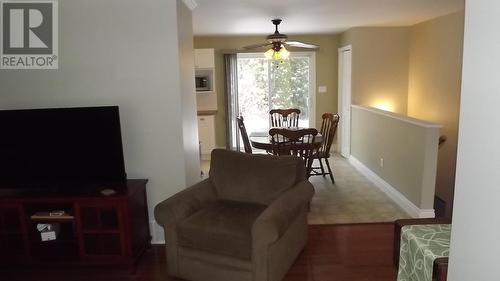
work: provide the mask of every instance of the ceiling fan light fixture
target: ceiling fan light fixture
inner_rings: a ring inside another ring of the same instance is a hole
[[[284,46],[301,49],[317,49],[320,47],[318,45],[310,44],[298,41],[288,41],[288,36],[285,34],[279,32],[278,27],[282,20],[280,19],[275,19],[271,21],[275,26],[275,33],[271,34],[266,37],[266,43],[249,45],[242,48],[248,50],[272,47],[263,53],[267,59],[282,60],[288,59],[290,53]]]
[[[271,48],[265,52],[264,55],[266,58],[267,59],[272,59],[274,55],[275,51],[273,48]]]
[[[271,48],[264,53],[265,57],[268,59],[281,60],[285,60],[289,58],[290,54],[290,52],[283,46],[281,46],[277,51],[275,47]]]
[[[284,59],[288,59],[290,55],[290,53],[283,45],[282,47],[278,53],[280,53],[281,58]]]

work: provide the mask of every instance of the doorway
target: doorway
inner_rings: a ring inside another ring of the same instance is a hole
[[[338,49],[339,60],[339,80],[338,111],[341,117],[339,123],[338,149],[343,157],[348,158],[350,157],[351,131],[351,86],[352,64],[352,49],[351,45],[349,45]]]

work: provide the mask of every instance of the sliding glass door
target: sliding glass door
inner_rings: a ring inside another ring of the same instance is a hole
[[[269,127],[269,110],[281,108],[297,108],[301,110],[299,126],[304,127],[309,127],[314,125],[314,87],[315,83],[314,70],[314,53],[292,53],[289,59],[281,62],[265,59],[262,53],[254,54],[238,54],[237,62],[238,72],[238,104],[240,114],[244,116],[245,120],[245,124],[249,133]]]

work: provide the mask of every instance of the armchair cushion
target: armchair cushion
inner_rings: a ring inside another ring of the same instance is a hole
[[[253,155],[225,150],[217,149],[212,152],[210,172],[210,178],[215,188],[218,199],[247,202],[268,205],[281,195],[285,191],[292,187],[297,183],[306,179],[305,167],[302,159],[294,156]]]
[[[251,256],[252,242],[251,234],[252,230],[252,225],[258,216],[265,210],[266,206],[261,204],[248,203],[223,200],[218,200],[213,204],[199,210],[186,219],[179,223],[177,229],[179,245],[185,247],[237,258],[241,259],[250,260]]]

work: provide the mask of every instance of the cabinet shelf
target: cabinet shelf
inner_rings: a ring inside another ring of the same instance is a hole
[[[43,222],[50,223],[73,223],[75,219],[73,218],[75,217],[54,217],[50,218],[46,217],[43,218],[39,217],[33,217],[33,216],[29,219],[34,223],[45,223]]]
[[[213,94],[216,92],[212,90],[210,91],[196,91],[196,94],[203,95]]]

